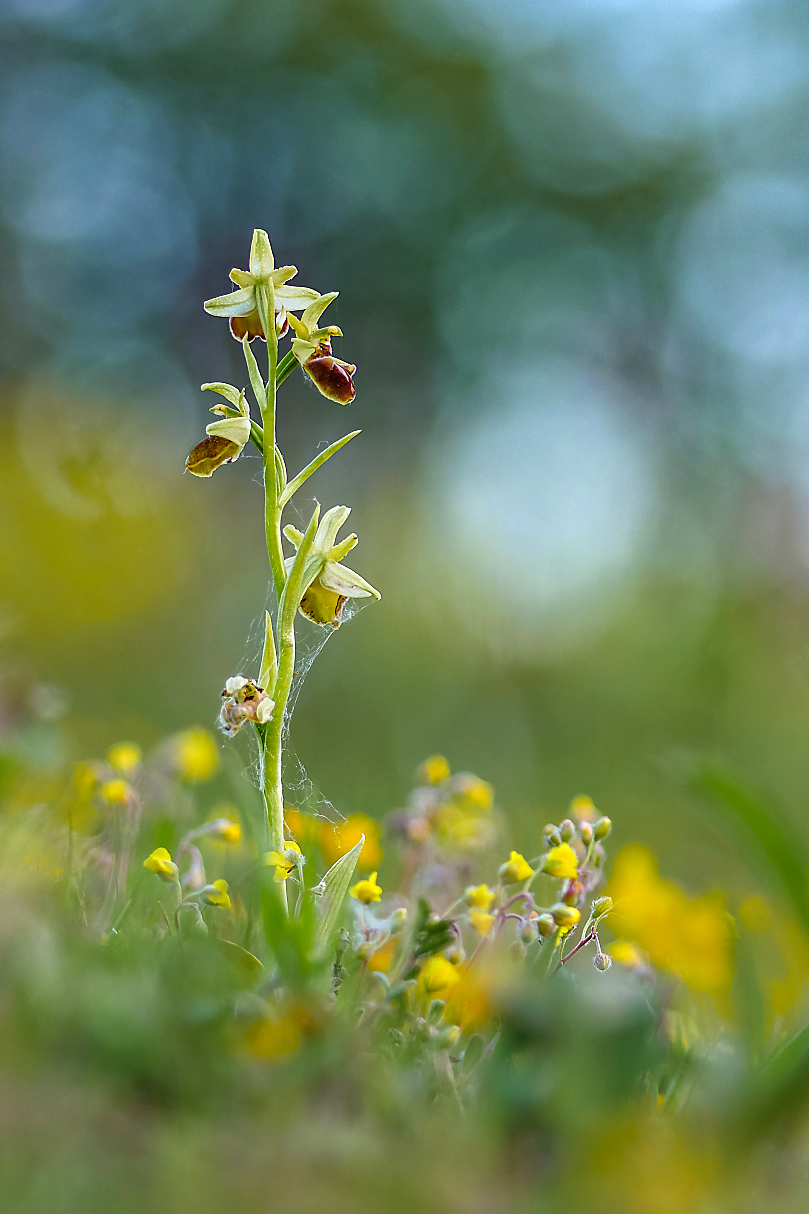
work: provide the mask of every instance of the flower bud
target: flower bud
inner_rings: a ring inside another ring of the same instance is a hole
[[[524,945],[530,945],[536,941],[538,933],[538,926],[536,920],[526,920],[520,931],[520,938]]]
[[[580,827],[580,835],[582,842],[585,846],[589,846],[593,840],[594,834],[593,826],[587,822],[583,822]]]
[[[540,936],[544,938],[550,936],[555,929],[556,925],[553,915],[546,912],[539,915],[536,921],[536,925]]]
[[[526,956],[526,945],[520,940],[513,942],[509,948],[509,955],[517,961],[524,961]]]
[[[594,965],[597,970],[603,972],[609,969],[612,964],[611,958],[606,954],[602,952],[597,952],[594,958]]]
[[[202,900],[208,905],[228,910],[232,909],[231,899],[228,893],[228,881],[220,879],[204,887],[200,892]]]
[[[552,915],[555,923],[559,927],[565,927],[570,928],[576,925],[580,921],[581,915],[580,911],[576,908],[572,907],[560,902],[553,905],[550,909]]]
[[[560,825],[560,834],[563,841],[569,843],[571,839],[575,836],[576,831],[576,827],[572,820],[566,817]]]
[[[594,901],[592,905],[591,911],[592,917],[600,919],[609,913],[613,908],[613,901],[611,897],[607,896],[602,896]]]
[[[597,820],[594,826],[594,836],[597,841],[604,839],[611,832],[612,823],[609,817],[603,816]]]
[[[569,906],[574,906],[580,901],[583,889],[582,883],[576,881],[571,881],[559,900]]]
[[[460,944],[451,950],[447,955],[447,959],[452,965],[457,966],[461,965],[466,959],[466,952]]]
[[[547,848],[560,846],[562,842],[562,837],[558,827],[553,824],[547,824],[544,828],[543,833],[544,843]]]
[[[431,756],[420,765],[417,772],[417,778],[420,783],[427,784],[440,784],[447,780],[451,774],[449,764],[444,756],[435,754]]]
[[[446,1006],[445,1001],[438,999],[432,999],[429,1005],[426,1018],[429,1024],[438,1024],[442,1017]]]
[[[446,1049],[451,1048],[459,1039],[461,1034],[461,1030],[459,1026],[455,1025],[450,1025],[440,1033],[437,1039],[438,1047]]]
[[[406,908],[400,907],[395,910],[390,917],[389,924],[389,930],[392,935],[398,934],[403,930],[407,923],[408,913]]]

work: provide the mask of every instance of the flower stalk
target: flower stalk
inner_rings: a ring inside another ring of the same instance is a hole
[[[282,773],[284,736],[295,666],[295,623],[298,610],[321,626],[339,627],[343,604],[351,597],[381,597],[371,585],[339,561],[358,542],[354,535],[336,544],[336,534],[350,511],[345,507],[333,507],[320,522],[320,508],[317,504],[305,534],[282,526],[282,513],[298,488],[360,431],[355,431],[332,444],[288,483],[285,462],[276,442],[277,387],[300,365],[322,395],[343,405],[354,399],[353,366],[333,357],[330,338],[342,335],[338,327],[318,328],[321,314],[338,293],[323,295],[310,288],[287,285],[297,272],[294,266],[276,267],[268,234],[258,228],[253,234],[248,271],[232,270],[230,276],[239,289],[204,304],[210,314],[229,318],[231,334],[241,342],[249,378],[260,414],[260,426],[251,418],[243,392],[224,384],[203,385],[225,397],[229,405],[219,404],[212,410],[224,419],[208,428],[208,439],[194,449],[185,466],[196,475],[209,476],[219,467],[238,458],[245,444],[251,440],[262,456],[266,548],[277,605],[274,628],[271,613],[265,612],[265,634],[258,683],[239,675],[227,681],[222,721],[226,733],[235,733],[247,719],[254,723],[261,751],[260,782],[266,813],[265,845],[270,852],[282,854],[286,848]],[[267,378],[265,382],[250,344],[257,336],[267,344]],[[279,361],[279,341],[292,325],[293,346]],[[295,554],[285,558],[283,543],[284,535],[294,544]],[[278,891],[286,907],[284,883]],[[291,313],[303,313],[298,321]]]

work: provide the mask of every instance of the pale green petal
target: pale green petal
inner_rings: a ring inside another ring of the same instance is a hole
[[[345,539],[333,547],[329,555],[329,559],[335,562],[341,561],[358,543],[358,538],[356,534],[351,534]]]
[[[243,395],[234,386],[224,383],[218,382],[202,383],[200,391],[213,391],[226,398],[234,407],[241,408],[241,402]]]
[[[333,546],[337,534],[351,513],[351,508],[344,506],[335,506],[325,513],[320,522],[314,543],[315,548],[328,557]]]
[[[285,283],[297,274],[297,267],[291,266],[285,266],[274,270],[270,277],[272,278],[273,284],[277,291]]]
[[[317,347],[311,342],[295,338],[291,344],[292,352],[302,367],[316,352]]]
[[[230,271],[229,277],[236,285],[242,288],[252,288],[254,284],[253,276],[248,272],[235,268]]]
[[[293,525],[289,524],[284,527],[283,532],[284,535],[296,548],[299,547],[304,537],[303,533]]]
[[[327,294],[319,296],[316,300],[309,304],[303,313],[301,319],[310,332],[315,328],[320,317],[324,311],[334,299],[338,297],[339,292],[332,292]]]
[[[246,288],[206,301],[204,305],[205,310],[212,315],[225,317],[236,316],[245,316],[255,310],[256,306],[255,294],[253,288]]]
[[[274,258],[270,242],[267,233],[261,229],[255,229],[253,235],[250,253],[250,272],[256,280],[267,282],[274,268]]]
[[[318,293],[312,289],[301,286],[279,286],[275,292],[277,300],[289,311],[301,311],[318,298]]]
[[[328,559],[320,578],[320,583],[326,588],[347,597],[373,597],[377,600],[381,599],[381,594],[358,574],[345,566]]]
[[[228,439],[243,448],[249,440],[251,431],[249,418],[243,416],[236,418],[226,418],[209,424],[206,428],[206,434],[214,435]]]

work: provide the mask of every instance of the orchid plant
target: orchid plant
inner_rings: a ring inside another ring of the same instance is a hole
[[[196,476],[209,477],[218,468],[237,459],[250,441],[262,455],[265,529],[270,574],[277,602],[275,613],[266,612],[263,652],[257,679],[235,674],[225,684],[220,722],[225,734],[232,735],[248,722],[255,728],[260,750],[260,785],[266,811],[266,841],[268,852],[282,858],[290,848],[285,841],[282,768],[284,728],[288,718],[296,651],[295,623],[298,612],[323,628],[338,628],[348,598],[381,598],[379,591],[341,562],[358,541],[355,534],[336,540],[351,511],[347,506],[335,506],[322,516],[317,503],[305,532],[283,523],[284,509],[313,474],[357,434],[355,430],[329,446],[290,480],[276,438],[277,390],[298,365],[326,399],[344,405],[355,399],[354,365],[341,361],[332,353],[331,338],[343,335],[338,326],[320,326],[322,314],[337,297],[337,292],[322,294],[308,287],[290,285],[298,270],[292,266],[277,267],[267,232],[257,229],[253,234],[248,271],[233,269],[229,276],[238,289],[204,303],[211,316],[227,318],[233,338],[240,340],[258,413],[253,417],[246,390],[221,382],[202,384],[202,390],[215,392],[223,399],[211,408],[218,418],[206,427],[206,437],[190,451],[185,467]],[[266,379],[250,344],[257,338],[267,343]],[[279,360],[279,342],[291,331],[291,348]],[[285,902],[285,884],[279,884],[280,896]],[[285,554],[284,538],[294,551]]]

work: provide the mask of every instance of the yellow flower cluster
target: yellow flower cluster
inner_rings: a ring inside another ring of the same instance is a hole
[[[610,926],[622,940],[639,946],[648,956],[653,964],[678,976],[693,990],[718,995],[728,991],[733,977],[733,926],[720,893],[690,897],[675,884],[660,877],[653,852],[641,845],[630,845],[622,849],[617,855],[607,891],[614,903]],[[622,950],[613,946],[613,957],[623,960]]]

